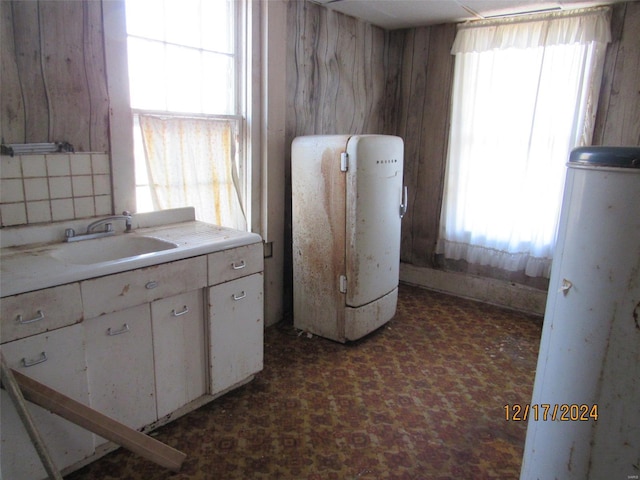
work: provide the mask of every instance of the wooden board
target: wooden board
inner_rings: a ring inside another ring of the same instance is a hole
[[[0,138],[5,143],[18,142],[24,142],[25,134],[25,109],[23,93],[21,89],[19,69],[14,53],[16,49],[14,41],[14,32],[12,3],[0,0],[0,87]],[[26,4],[31,2],[20,2]]]
[[[20,418],[49,477],[55,480],[62,480],[62,477],[55,463],[51,457],[44,441],[33,418],[26,405],[25,399],[12,371],[8,366],[1,351],[0,350],[1,374],[1,381],[2,387],[6,390],[14,404]]]
[[[14,370],[11,370],[26,399],[60,416],[137,454],[159,465],[174,471],[179,471],[186,456],[183,452],[179,451],[104,415],[79,402],[72,399],[61,393]]]
[[[454,58],[449,52],[457,30],[453,24],[418,28],[392,33],[392,38],[402,42],[402,60],[400,80],[400,98],[397,104],[397,134],[405,140],[405,182],[409,191],[408,209],[402,224],[401,258],[403,262],[432,267],[439,226],[440,213],[443,191],[448,137]]]
[[[0,43],[2,47],[0,81],[0,135],[5,143],[25,143],[69,141],[77,151],[109,151],[108,123],[109,103],[104,56],[102,7],[100,2],[81,2],[70,0],[52,2],[41,0],[37,1],[0,1]]]
[[[594,129],[593,140],[593,145],[605,145],[636,146],[640,145],[640,83],[638,79],[640,75],[640,42],[638,42],[638,32],[640,32],[640,1],[618,4],[613,7],[612,22],[612,42],[608,45],[605,61],[603,78]]]
[[[381,133],[394,134],[394,131],[383,131],[386,117],[385,104],[386,78],[397,78],[397,69],[389,71],[388,66],[397,60],[395,55],[387,55],[387,35],[383,29],[309,2],[287,2],[287,29],[290,40],[287,47],[287,89],[290,94],[287,98],[287,142],[289,146],[295,136],[311,134],[342,134]]]
[[[416,191],[414,202],[410,206],[413,220],[412,225],[412,264],[427,266],[433,266],[433,259],[438,238],[442,200],[443,196],[448,142],[454,67],[454,56],[449,53],[456,34],[456,28],[451,24],[431,26],[431,40],[429,45],[428,62],[424,93],[424,104],[422,124],[423,130],[422,136],[412,141],[420,141],[418,148],[419,154],[415,160],[419,164],[415,175]]]

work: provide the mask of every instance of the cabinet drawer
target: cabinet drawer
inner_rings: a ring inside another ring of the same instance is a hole
[[[222,251],[213,253],[208,255],[208,277],[209,285],[214,285],[218,284],[263,271],[263,247],[261,243],[254,244]]]
[[[98,278],[81,282],[82,299],[85,309],[85,318],[91,318],[137,305],[150,302],[165,297],[204,287],[206,283],[206,260],[204,256],[192,258]]]
[[[82,304],[79,283],[74,283],[3,298],[0,300],[1,318],[2,343],[15,340],[76,323],[82,320]]]

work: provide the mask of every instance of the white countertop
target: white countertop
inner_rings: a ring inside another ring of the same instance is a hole
[[[0,265],[1,277],[0,296],[4,297],[101,276],[173,261],[260,242],[262,238],[256,234],[191,220],[183,222],[145,228],[137,228],[129,233],[118,233],[115,235],[149,236],[176,243],[177,247],[166,250],[120,259],[85,265],[65,262],[53,256],[52,252],[60,246],[61,241],[11,246],[0,249]],[[95,240],[82,240],[82,242],[91,242]]]

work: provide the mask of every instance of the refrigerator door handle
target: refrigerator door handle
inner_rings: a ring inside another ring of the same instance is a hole
[[[400,206],[400,218],[402,218],[406,214],[408,202],[408,190],[407,186],[403,186],[403,198],[402,202]]]

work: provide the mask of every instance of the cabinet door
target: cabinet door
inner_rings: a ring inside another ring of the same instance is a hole
[[[153,362],[153,352],[149,303],[84,321],[85,327],[90,401],[91,407],[133,428],[138,429],[156,420],[155,389]],[[107,441],[100,437],[96,437],[96,446]]]
[[[205,343],[206,334],[204,318],[203,291],[197,290],[156,301],[151,304],[152,318],[153,343],[156,378],[156,397],[158,417],[162,417],[207,393],[207,367]]]
[[[2,352],[10,368],[41,382],[82,403],[89,405],[84,344],[81,323],[76,325],[36,335],[2,345]],[[46,473],[6,391],[2,390],[0,394],[1,398],[1,426],[0,430],[1,444],[1,479],[31,479],[46,478]],[[59,469],[63,469],[94,453],[91,433],[47,411],[28,402],[28,407],[54,461]]]
[[[211,394],[220,393],[245,380],[262,369],[263,365],[263,277],[262,272],[209,288],[209,295],[211,388]]]

